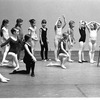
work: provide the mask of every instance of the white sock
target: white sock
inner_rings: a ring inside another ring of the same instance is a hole
[[[79,51],[79,61],[83,61],[81,59],[81,51]]]

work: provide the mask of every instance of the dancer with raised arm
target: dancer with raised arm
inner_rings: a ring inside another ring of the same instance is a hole
[[[58,56],[58,45],[60,38],[61,40],[62,35],[62,31],[63,29],[66,25],[65,17],[63,16],[62,16],[64,20],[64,26],[62,23],[61,18],[57,18],[59,19],[56,21],[55,27],[54,25],[55,35],[54,44],[55,48],[54,52],[55,56],[55,61],[59,61]]]
[[[89,32],[89,53],[90,63],[92,63],[92,64],[96,62],[95,60],[94,62],[94,57],[96,45],[97,38],[97,34],[100,28],[100,24],[98,22],[92,21],[86,24],[87,26],[87,28]]]

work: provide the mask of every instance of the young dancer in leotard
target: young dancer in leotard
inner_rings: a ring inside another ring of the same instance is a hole
[[[39,33],[40,43],[41,49],[40,56],[41,54],[41,59],[45,61],[46,61],[50,60],[48,58],[48,44],[47,33],[48,29],[46,27],[47,22],[44,18],[41,23],[42,27],[41,29],[40,27]],[[44,57],[45,54],[45,59]],[[45,49],[45,53],[44,51]]]
[[[17,57],[18,50],[18,46],[17,48],[19,42],[18,41],[17,37],[18,33],[18,30],[16,28],[12,28],[11,31],[12,35],[5,43],[1,44],[1,48],[2,47],[8,44],[10,45],[10,48],[8,52],[8,55],[11,55],[13,58],[13,62],[15,63],[14,67],[15,66],[14,70],[18,70],[19,69],[19,65]]]
[[[95,51],[96,46],[97,34],[100,28],[100,24],[94,21],[90,21],[92,22],[87,23],[87,28],[90,34],[89,39],[89,51],[90,63],[95,63],[97,61],[94,61],[94,57]]]
[[[33,77],[35,76],[34,69],[35,69],[35,62],[36,62],[36,59],[32,53],[31,39],[32,40],[30,35],[28,34],[25,35],[24,40],[25,40],[24,50],[25,54],[23,60],[26,65],[26,70],[19,70],[17,71],[15,70],[12,73],[9,74],[30,74],[30,71],[31,71],[31,75]],[[31,70],[32,70],[32,71]]]
[[[35,19],[31,19],[29,20],[31,27],[30,26],[28,30],[30,35],[31,35],[32,41],[31,40],[32,44],[32,51],[33,55],[34,55],[36,44],[36,43],[38,40],[37,34],[36,31],[37,27],[36,26],[36,20]]]
[[[9,20],[5,19],[2,21],[1,30],[1,43],[7,42],[6,41],[9,37],[8,27],[9,23]],[[9,44],[7,45],[6,46],[2,48],[2,52],[3,56],[2,60],[1,65],[4,65],[6,61],[7,62],[9,61],[7,60],[6,60],[7,54],[9,50]]]
[[[73,46],[73,44],[75,44],[74,32],[75,22],[71,20],[70,22],[69,20],[69,29],[67,30],[68,36],[69,34],[67,43],[68,47],[69,58],[69,62],[73,62],[73,60],[71,58],[71,49]]]
[[[61,68],[66,69],[65,65],[64,65],[66,60],[69,56],[68,52],[66,50],[66,41],[68,38],[68,34],[66,32],[62,34],[62,38],[59,40],[58,49],[58,57],[60,61],[60,63],[58,62],[54,63],[50,62],[47,66],[59,66],[60,64]]]
[[[21,58],[20,60],[21,53],[21,52],[23,49],[23,32],[22,28],[23,20],[20,18],[19,17],[16,21],[16,23],[15,28],[19,30],[18,36],[17,37],[19,42],[18,47],[18,52],[17,57],[18,55],[18,60],[19,60],[22,62]]]
[[[61,40],[62,35],[62,31],[63,29],[66,25],[65,17],[63,16],[64,21],[64,25],[62,25],[62,23],[61,18],[58,19],[54,27],[55,32],[55,36],[54,43],[55,48],[54,52],[55,56],[55,61],[59,61],[58,56],[58,45],[60,38]]]
[[[86,22],[81,20],[79,23],[80,24],[79,29],[80,37],[79,41],[80,47],[78,55],[79,53],[79,62],[78,60],[79,63],[86,62],[87,62],[84,58],[84,50],[86,38]]]

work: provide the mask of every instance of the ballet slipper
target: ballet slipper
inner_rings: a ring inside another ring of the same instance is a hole
[[[6,63],[10,62],[7,60],[2,61],[5,63]]]
[[[8,81],[6,79],[2,78],[0,80],[2,83],[7,83]]]
[[[95,61],[91,60],[90,63],[93,64],[97,61]]]
[[[45,66],[52,66],[53,64],[51,61],[50,63]]]
[[[68,61],[70,62],[74,62],[74,60],[69,59]]]
[[[6,78],[4,78],[5,80],[10,81],[10,79]]]
[[[55,61],[59,62],[60,60],[59,59],[55,59]]]
[[[2,79],[9,81],[11,80],[7,78],[3,76],[2,75]]]
[[[0,66],[6,66],[10,64],[7,63],[1,62]]]
[[[82,61],[78,61],[78,63],[84,63]]]
[[[67,68],[63,65],[60,66],[64,69],[65,69]]]
[[[93,60],[94,64],[95,63],[98,62]]]
[[[19,67],[17,67],[13,69],[17,71],[18,69],[19,71]]]
[[[9,81],[11,80],[3,76],[1,76],[1,80],[2,79]]]
[[[16,70],[12,71],[14,72],[8,73],[11,74],[16,74]]]

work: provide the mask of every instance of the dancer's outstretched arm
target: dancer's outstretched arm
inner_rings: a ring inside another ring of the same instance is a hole
[[[66,22],[64,14],[62,17],[63,17],[64,21],[64,26],[63,24],[62,29],[66,26]]]

